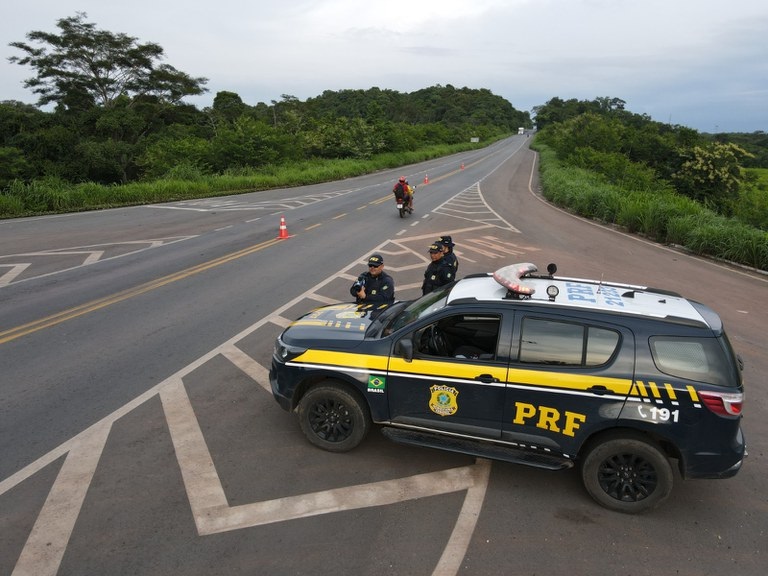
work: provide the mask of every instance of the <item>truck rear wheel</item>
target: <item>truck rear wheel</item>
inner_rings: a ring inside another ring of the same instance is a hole
[[[640,438],[626,437],[613,437],[593,445],[585,455],[581,467],[583,483],[590,495],[600,504],[609,509],[630,514],[643,512],[656,506],[666,499],[671,492],[674,480],[672,468],[665,454],[656,446]]]
[[[345,452],[354,448],[362,442],[371,427],[370,409],[357,396],[340,384],[334,383],[326,383],[314,387],[307,392],[298,404],[298,413],[301,429],[311,443],[323,449],[334,452]]]

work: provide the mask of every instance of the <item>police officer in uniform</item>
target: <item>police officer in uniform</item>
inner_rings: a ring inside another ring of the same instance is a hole
[[[392,277],[384,271],[384,262],[383,257],[379,254],[372,254],[368,260],[368,271],[360,275],[350,289],[350,294],[356,298],[356,303],[361,304],[393,304],[395,297],[395,283]]]
[[[453,269],[454,280],[457,276],[459,262],[453,250],[454,244],[450,235],[445,235],[440,237],[436,243],[443,247],[444,256],[443,257],[445,261],[451,265]]]
[[[439,287],[453,282],[455,278],[452,266],[444,259],[444,253],[441,245],[436,243],[429,246],[429,253],[432,260],[428,266],[424,274],[424,280],[422,286],[422,295],[426,294],[434,290]]]

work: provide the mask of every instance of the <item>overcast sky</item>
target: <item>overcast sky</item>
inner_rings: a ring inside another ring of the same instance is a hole
[[[98,29],[125,33],[142,43],[155,42],[165,50],[165,62],[192,76],[208,78],[208,94],[186,100],[200,107],[210,106],[218,90],[236,92],[246,104],[279,100],[284,93],[305,100],[328,90],[381,88],[409,92],[436,85],[487,89],[509,101],[518,110],[529,111],[553,98],[589,100],[599,97],[621,98],[629,111],[706,132],[741,132],[768,131],[768,0],[203,0],[26,0],[5,8],[0,23],[0,99],[36,103],[36,96],[22,86],[23,79],[34,76],[32,68],[9,63],[7,57],[24,53],[7,45],[14,41],[26,41],[27,32],[38,30],[57,33],[56,21],[84,11]]]

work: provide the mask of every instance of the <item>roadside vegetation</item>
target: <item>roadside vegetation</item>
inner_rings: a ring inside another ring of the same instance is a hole
[[[285,94],[269,103],[246,104],[236,92],[218,91],[211,106],[201,110],[183,102],[183,98],[206,93],[207,78],[194,78],[166,64],[158,64],[164,53],[158,44],[139,42],[136,38],[97,29],[84,13],[57,21],[58,33],[34,31],[11,45],[21,53],[10,61],[34,70],[24,85],[38,96],[38,104],[53,111],[14,101],[0,102],[0,218],[171,200],[318,182],[398,166],[476,146],[469,141],[474,138],[485,144],[530,124],[529,113],[516,110],[509,102],[487,90],[436,86],[407,93],[379,89],[328,91],[306,101]]]
[[[489,141],[482,143],[468,143],[449,145],[435,145],[408,152],[381,154],[368,159],[311,160],[264,166],[260,168],[245,167],[228,169],[219,174],[207,173],[192,163],[182,162],[170,169],[160,178],[121,184],[101,184],[93,182],[71,183],[59,177],[44,177],[28,181],[14,180],[0,192],[0,218],[102,209],[134,205],[194,199],[319,183],[347,178],[424,161],[487,145]]]
[[[590,102],[553,100],[539,108],[536,118],[540,130],[532,146],[540,152],[542,190],[547,199],[582,216],[617,226],[661,243],[680,246],[695,253],[768,271],[768,185],[765,168],[743,168],[744,160],[755,160],[755,155],[721,135],[714,138],[684,127],[665,125],[626,111],[621,100],[600,99]],[[755,151],[762,149],[753,142],[766,141],[760,132],[751,141]]]
[[[379,89],[328,91],[304,101],[285,94],[269,103],[245,104],[236,92],[218,91],[211,106],[200,110],[182,100],[206,92],[206,81],[157,62],[164,56],[161,46],[96,28],[83,12],[57,21],[58,33],[29,31],[27,40],[10,43],[22,54],[9,60],[34,70],[24,85],[38,96],[38,107],[15,101],[0,101],[0,218],[183,200],[331,181],[401,166],[483,146],[533,124],[531,117],[489,90],[435,86],[407,93]],[[662,243],[678,245],[696,253],[768,271],[768,134],[701,134],[690,128],[659,123],[625,110],[622,99],[602,97],[591,101],[553,99],[533,109],[537,133],[531,145],[541,153],[541,181],[546,198],[581,215],[621,227]]]

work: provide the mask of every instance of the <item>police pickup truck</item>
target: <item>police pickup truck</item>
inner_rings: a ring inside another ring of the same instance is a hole
[[[375,422],[390,440],[554,470],[578,466],[587,492],[601,505],[620,512],[638,513],[658,505],[672,492],[675,465],[683,478],[728,478],[737,474],[747,453],[741,429],[743,390],[741,360],[733,351],[718,315],[711,308],[671,292],[631,285],[556,276],[556,265],[550,264],[546,274],[539,274],[535,265],[522,262],[491,273],[469,276],[415,300],[381,307],[341,304],[321,307],[294,321],[276,340],[270,374],[272,392],[282,409],[298,412],[300,426],[311,443],[328,451],[348,451],[360,444]]]

